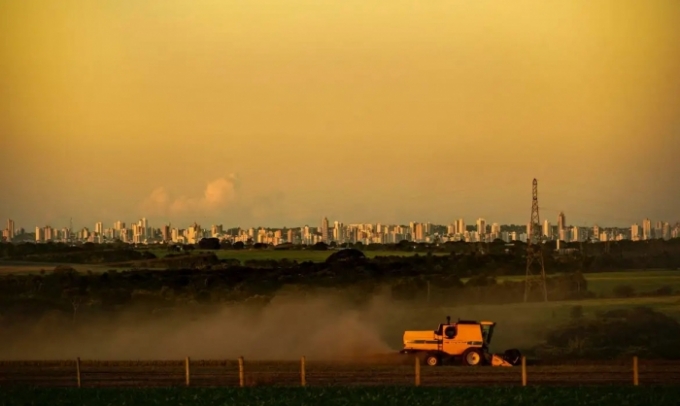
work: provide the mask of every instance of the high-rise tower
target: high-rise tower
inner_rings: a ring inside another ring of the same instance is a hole
[[[561,231],[566,229],[566,217],[564,213],[562,212],[560,212],[558,216],[558,233]]]
[[[325,216],[322,220],[320,229],[321,233],[321,239],[323,242],[328,243],[329,241],[329,221]]]

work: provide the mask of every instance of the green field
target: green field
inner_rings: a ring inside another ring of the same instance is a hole
[[[637,270],[633,271],[608,272],[596,273],[586,273],[584,276],[588,282],[588,289],[598,295],[605,296],[611,296],[615,287],[622,285],[628,285],[632,286],[637,294],[651,292],[665,286],[669,287],[676,293],[680,291],[680,270],[648,270],[642,271]],[[524,279],[524,276],[508,276],[496,278],[500,281],[506,280],[511,281],[520,281]]]
[[[308,261],[315,262],[323,262],[336,251],[330,250],[325,251],[303,250],[217,250],[213,251],[209,250],[195,250],[194,253],[215,253],[219,259],[236,259],[242,262],[249,260],[280,260],[287,259],[292,261],[294,260],[300,262]],[[414,256],[415,252],[387,251],[363,251],[367,258],[373,258],[377,256]],[[162,249],[150,249],[151,252],[161,258],[171,253],[166,250]],[[450,255],[446,253],[436,253],[433,255]],[[427,255],[424,253],[418,253],[421,255]]]
[[[653,405],[658,406],[677,405],[680,397],[680,387],[634,387],[630,386],[616,387],[495,387],[441,388],[388,387],[290,388],[224,388],[192,389],[180,388],[158,389],[26,389],[8,388],[0,391],[0,406],[29,405],[89,405],[93,406],[108,405],[144,406],[149,405],[194,405],[199,406],[238,405],[281,406],[287,405],[306,406],[361,406],[365,405],[424,406],[450,405],[467,406],[530,405],[553,406],[586,406]]]
[[[670,286],[675,291],[680,291],[680,271],[676,270],[649,270],[647,271],[623,272],[600,273],[598,274],[586,275],[590,290],[596,293],[611,293],[614,288],[619,285],[631,285],[637,293],[654,291],[664,286]]]
[[[628,309],[634,307],[647,307],[666,314],[680,320],[680,296],[671,296],[669,297],[644,297],[617,299],[592,299],[569,301],[522,303],[517,303],[502,305],[480,305],[455,307],[447,309],[452,314],[464,313],[466,316],[471,313],[477,318],[491,317],[500,320],[509,319],[515,322],[522,321],[531,322],[535,324],[551,325],[566,321],[570,318],[570,312],[574,306],[581,306],[585,317],[593,316],[597,313],[620,309]]]

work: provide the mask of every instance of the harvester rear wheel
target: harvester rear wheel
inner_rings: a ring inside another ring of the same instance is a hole
[[[429,354],[431,355],[427,355],[425,359],[425,363],[429,366],[436,366],[440,365],[440,361],[439,357]]]
[[[462,359],[463,365],[470,366],[477,366],[482,365],[484,358],[481,349],[475,348],[468,348],[462,355]]]

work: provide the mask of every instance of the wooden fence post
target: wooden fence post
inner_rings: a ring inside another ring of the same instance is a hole
[[[527,380],[526,361],[526,357],[524,356],[522,356],[522,361],[521,365],[522,371],[522,386],[526,386],[527,384]]]
[[[420,386],[421,382],[421,372],[420,357],[416,356],[415,359],[415,386]]]
[[[185,362],[185,383],[188,388],[190,385],[190,358],[188,357],[186,357]]]
[[[77,383],[77,387],[80,388],[81,388],[81,376],[80,359],[78,356],[76,359],[76,365]]]
[[[639,379],[638,362],[638,358],[639,357],[635,356],[633,358],[633,382],[634,386],[638,386],[639,384]]]
[[[301,386],[305,387],[306,385],[306,371],[305,360],[305,356],[302,356],[301,359]]]
[[[239,384],[240,388],[245,386],[244,369],[244,359],[242,356],[238,358],[239,372]]]

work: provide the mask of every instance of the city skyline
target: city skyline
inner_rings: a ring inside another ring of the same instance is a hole
[[[12,218],[19,224],[67,224],[71,217],[78,224],[145,216],[157,222],[238,224],[246,226],[316,223],[319,214],[354,221],[404,222],[414,218],[445,223],[452,214],[472,219],[479,215],[510,223],[523,223],[530,213],[531,179],[538,178],[541,212],[552,220],[561,209],[582,222],[629,224],[641,218],[677,218],[680,136],[680,58],[676,58],[680,26],[680,2],[673,0],[646,2],[620,0],[549,2],[534,0],[523,2],[384,1],[370,8],[364,0],[328,2],[314,6],[303,0],[228,2],[140,2],[125,0],[86,6],[76,0],[62,0],[56,8],[33,2],[0,1],[0,29],[6,34],[0,64],[0,136],[1,140],[0,218]]]
[[[276,245],[283,243],[312,244],[319,242],[334,242],[395,243],[402,240],[421,242],[449,241],[488,242],[498,239],[508,242],[519,240],[525,242],[532,226],[529,222],[524,226],[516,224],[502,224],[479,217],[471,225],[463,218],[444,224],[411,221],[407,224],[371,223],[346,223],[336,220],[331,223],[327,217],[323,217],[318,225],[297,225],[289,227],[241,227],[233,225],[212,224],[208,229],[195,222],[187,227],[175,227],[171,224],[152,225],[146,217],[131,223],[118,220],[110,227],[105,227],[103,222],[97,222],[93,227],[74,227],[70,222],[69,227],[36,226],[33,233],[17,226],[13,219],[7,219],[7,226],[2,232],[2,240],[19,242],[32,240],[39,243],[52,241],[105,243],[117,240],[127,243],[143,244],[152,243],[197,243],[200,239],[210,237],[240,242],[253,241]],[[536,225],[541,231],[542,239],[558,241],[595,241],[668,239],[680,237],[680,222],[654,221],[646,217],[640,226],[637,222],[628,227],[595,224],[591,227],[572,225],[568,222],[564,212],[559,212],[556,224],[547,219]]]
[[[642,217],[637,221],[630,222],[628,225],[605,222],[597,222],[589,223],[576,221],[570,223],[564,211],[560,211],[556,217],[552,220],[541,215],[541,228],[547,222],[553,227],[560,229],[570,227],[579,227],[583,228],[600,227],[619,229],[637,225],[642,229],[649,229],[653,222],[659,223],[680,224],[680,220],[662,219],[653,220],[648,217]],[[467,223],[468,217],[460,217],[444,222],[411,219],[407,221],[394,222],[380,221],[357,221],[343,222],[343,224],[373,224],[396,225],[406,225],[412,223],[431,224],[443,226],[457,223],[462,221],[469,226],[479,226],[480,219],[483,227],[489,228],[494,224],[499,224],[505,226],[522,226],[528,223],[527,221],[521,222],[504,222],[496,220],[489,221],[486,217],[472,217],[471,223]],[[222,221],[210,222],[199,221],[195,219],[189,222],[171,221],[156,221],[157,227],[168,225],[183,225],[179,228],[191,226],[193,224],[218,224],[222,225],[227,224],[224,228],[235,228],[248,229],[253,228],[276,229],[298,228],[306,226],[323,228],[323,220],[330,221],[328,216],[321,216],[321,221],[282,225],[270,225],[264,224],[250,225],[230,224]],[[109,226],[116,228],[123,228],[127,225],[133,225],[142,220],[146,225],[151,220],[146,217],[139,217],[134,221],[127,220],[103,221],[96,221],[90,224],[74,223],[72,218],[65,224],[54,224],[50,223],[42,224],[34,223],[29,227],[52,227],[56,229],[68,229],[79,230],[85,228],[95,230]],[[5,229],[23,229],[28,230],[25,225],[9,217]]]

